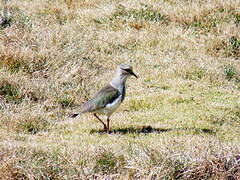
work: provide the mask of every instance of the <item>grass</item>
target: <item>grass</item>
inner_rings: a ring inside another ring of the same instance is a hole
[[[153,6],[145,5],[147,4],[140,3],[140,8],[131,8],[129,9],[122,5],[121,4],[115,8],[111,15],[107,17],[102,17],[95,19],[94,20],[95,23],[100,24],[108,24],[111,28],[116,29],[126,24],[130,27],[134,29],[138,30],[142,29],[145,25],[146,22],[150,22],[155,23],[159,22],[163,24],[167,24],[169,20],[166,15],[162,15],[159,11],[153,9]]]
[[[240,5],[238,1],[156,1],[143,2],[125,1],[102,1],[94,0],[88,1],[64,0],[45,1],[13,0],[6,3],[9,13],[7,25],[0,26],[0,179],[160,179],[240,179],[240,129],[239,92],[240,88],[239,39],[239,9]],[[127,93],[124,102],[111,117],[110,125],[111,129],[110,134],[103,133],[102,126],[93,116],[85,114],[75,119],[68,118],[69,114],[77,108],[110,80],[118,63],[130,63],[139,79],[129,79],[127,83]]]
[[[7,102],[12,102],[17,103],[21,101],[22,100],[22,96],[19,91],[17,87],[15,86],[17,85],[14,85],[7,81],[3,80],[4,81],[0,82],[0,96],[2,96],[6,101]]]

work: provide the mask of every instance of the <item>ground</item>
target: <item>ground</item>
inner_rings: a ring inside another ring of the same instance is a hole
[[[74,0],[11,0],[3,3],[0,9],[2,13],[0,26],[0,179],[8,180],[15,179],[187,179],[240,179],[240,28],[240,1],[234,0],[229,1],[221,0],[204,1],[184,0],[137,1],[91,0],[78,1]],[[111,79],[116,67],[120,63],[130,63],[140,79],[128,78],[126,99],[111,117],[111,133],[107,134],[102,131],[102,124],[89,114],[84,114],[74,119],[68,118],[69,114],[79,107]]]

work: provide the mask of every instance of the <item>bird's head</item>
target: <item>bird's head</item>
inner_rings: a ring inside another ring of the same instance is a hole
[[[137,78],[139,77],[133,72],[132,68],[133,67],[127,64],[121,64],[118,66],[118,70],[120,73],[120,75],[128,77],[129,76],[133,76]]]

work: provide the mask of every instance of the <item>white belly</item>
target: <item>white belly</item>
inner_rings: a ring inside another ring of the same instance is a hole
[[[121,103],[122,96],[120,95],[116,100],[111,103],[106,105],[106,107],[102,109],[97,111],[97,113],[101,114],[105,114],[109,116],[114,112]]]

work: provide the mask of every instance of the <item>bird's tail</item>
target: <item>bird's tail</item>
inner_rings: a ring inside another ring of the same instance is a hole
[[[69,115],[70,118],[74,118],[78,116],[80,113],[73,113]]]
[[[89,112],[87,108],[87,110],[85,109],[79,109],[81,110],[76,110],[68,116],[71,118],[74,118],[81,114],[88,112]]]

